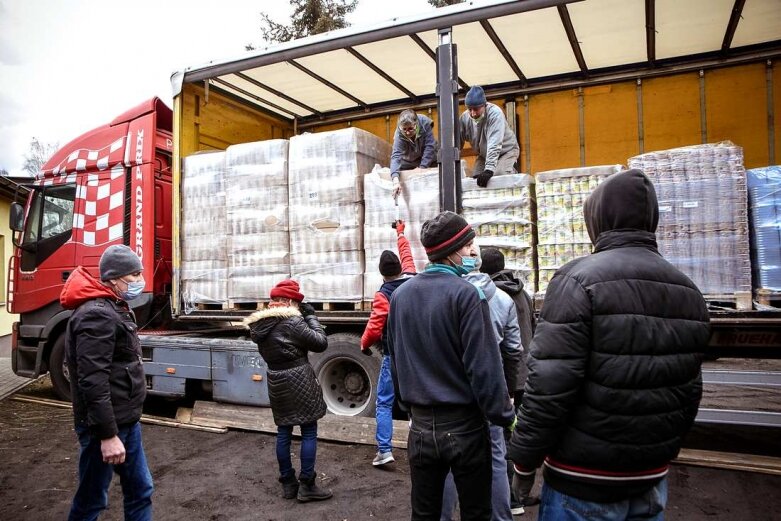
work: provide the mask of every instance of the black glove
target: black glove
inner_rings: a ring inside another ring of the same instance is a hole
[[[493,171],[489,170],[485,170],[476,177],[476,182],[478,186],[483,188],[487,187],[488,183],[490,179],[493,175]]]
[[[371,347],[365,347],[367,348],[362,348],[361,351],[364,355],[368,356],[372,356],[373,354]]]
[[[303,317],[314,315],[316,313],[314,308],[311,304],[307,303],[302,303],[300,304],[299,305],[299,309]]]

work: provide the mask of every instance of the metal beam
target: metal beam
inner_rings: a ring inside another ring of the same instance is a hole
[[[695,422],[700,423],[709,423],[771,427],[781,427],[781,413],[773,412],[740,410],[718,409],[700,408],[696,417]]]
[[[416,34],[410,34],[410,38],[422,49],[437,63],[437,57],[435,52],[431,50],[427,44]],[[465,90],[468,90],[470,86],[459,77],[457,79],[458,84]]]
[[[574,55],[582,73],[587,77],[589,73],[589,71],[584,59],[568,10],[565,5],[559,5],[557,8],[563,25],[571,46]]]
[[[388,82],[392,84],[396,88],[411,98],[415,104],[418,102],[418,97],[412,92],[381,69],[353,48],[351,47],[346,47],[345,50]]]
[[[735,0],[728,25],[726,30],[721,49],[724,53],[728,52],[731,46],[733,38],[742,15],[742,11],[745,4],[745,0]]]
[[[297,68],[311,77],[327,86],[333,90],[346,97],[365,109],[368,109],[367,104],[334,84],[293,60],[289,60],[286,62]]]
[[[416,34],[445,27],[451,27],[480,20],[532,11],[582,1],[582,0],[499,0],[494,3],[477,7],[466,3],[462,9],[448,9],[446,14],[426,14],[411,18],[407,22],[389,21],[385,27],[368,29],[364,28],[339,30],[325,37],[319,35],[290,43],[275,46],[265,49],[258,54],[241,60],[213,65],[190,71],[185,71],[183,81],[188,83],[249,69],[321,53],[388,39]]]
[[[248,82],[269,92],[314,114],[321,118],[323,114],[319,111],[287,95],[286,94],[271,87],[241,72],[236,72],[235,75],[243,80]]]
[[[213,78],[211,81],[233,90],[258,102],[266,105],[280,112],[287,114],[292,117],[300,117],[299,115],[289,110],[284,108],[239,87],[219,78]]]
[[[461,213],[461,197],[462,193],[460,157],[460,130],[458,108],[457,61],[457,46],[452,43],[452,27],[438,30],[439,42],[437,50],[437,69],[438,125],[440,141],[439,162],[440,210]]]
[[[523,86],[527,86],[527,79],[513,58],[508,51],[488,20],[481,20],[480,24],[491,40],[502,55],[510,67],[516,75]]]
[[[655,38],[656,34],[655,23],[655,0],[645,0],[646,35],[647,51],[647,59],[649,63],[653,65],[656,59],[655,53],[656,49],[656,42]]]

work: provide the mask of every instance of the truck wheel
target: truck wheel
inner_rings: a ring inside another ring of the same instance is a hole
[[[71,397],[70,380],[68,368],[65,362],[65,334],[63,333],[58,336],[53,345],[49,358],[49,372],[55,394],[61,399],[67,401],[71,401]]]
[[[325,402],[329,411],[336,415],[371,417],[375,414],[376,405],[377,385],[381,360],[376,354],[370,357],[362,354],[360,350],[360,337],[354,334],[339,333],[328,336],[328,347],[324,353],[310,353],[310,359],[322,389]]]

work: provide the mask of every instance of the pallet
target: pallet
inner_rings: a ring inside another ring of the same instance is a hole
[[[228,306],[228,302],[212,303],[196,302],[194,304],[195,308],[201,311],[213,311],[217,310],[218,311],[231,309]]]
[[[307,302],[317,311],[371,311],[371,302],[367,301],[359,301],[357,302]],[[210,308],[198,308],[201,309],[218,309],[238,311],[251,311],[262,310],[268,308],[269,301],[267,300],[237,302],[229,299],[223,308],[216,307]]]
[[[755,291],[755,299],[757,303],[762,305],[776,307],[781,308],[781,291],[760,288]]]
[[[752,293],[749,291],[739,291],[739,292],[723,294],[704,294],[704,298],[708,303],[731,308],[737,310],[749,310],[753,309],[753,304]]]

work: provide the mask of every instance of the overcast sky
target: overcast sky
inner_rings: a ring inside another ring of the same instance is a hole
[[[292,9],[286,0],[0,0],[0,166],[14,175],[23,175],[21,168],[33,136],[43,142],[63,145],[80,134],[109,121],[127,109],[156,95],[172,106],[170,76],[174,71],[216,59],[241,56],[247,43],[261,44],[260,12],[265,11],[278,22],[288,23]],[[425,0],[359,0],[358,7],[347,19],[354,27],[433,10]]]

